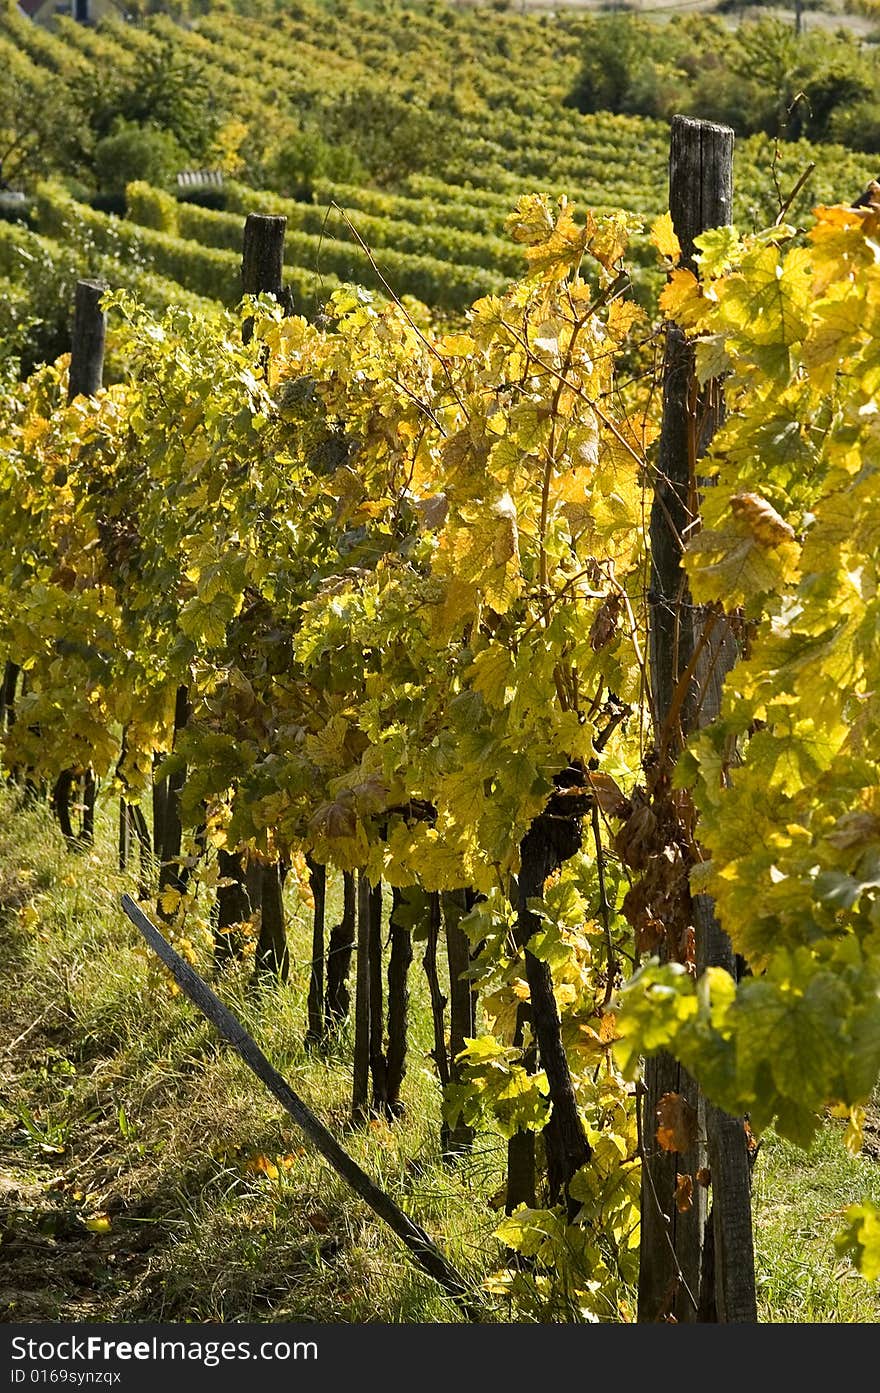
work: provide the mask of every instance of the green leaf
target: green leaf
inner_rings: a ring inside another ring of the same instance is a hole
[[[869,1200],[859,1204],[850,1205],[845,1211],[846,1227],[835,1238],[835,1247],[839,1254],[850,1258],[866,1280],[874,1280],[880,1277],[880,1207]]]

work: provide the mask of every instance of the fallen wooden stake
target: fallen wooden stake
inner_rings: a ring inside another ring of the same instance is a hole
[[[124,893],[121,903],[125,913],[173,975],[180,988],[237,1051],[248,1066],[265,1084],[332,1167],[393,1231],[409,1249],[418,1263],[461,1308],[470,1320],[478,1321],[488,1314],[475,1298],[475,1291],[454,1268],[425,1231],[416,1223],[368,1176],[274,1068],[242,1025],[194,970],[182,959],[129,895]]]

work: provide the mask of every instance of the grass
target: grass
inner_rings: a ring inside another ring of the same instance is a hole
[[[848,1260],[836,1257],[833,1235],[842,1227],[841,1209],[867,1197],[880,1204],[880,1177],[877,1112],[870,1111],[864,1152],[853,1158],[842,1147],[843,1122],[826,1121],[808,1153],[769,1133],[765,1136],[754,1172],[754,1201],[757,1225],[756,1262],[760,1316],[765,1321],[796,1323],[872,1323],[880,1320],[880,1283],[864,1281]]]
[[[15,1289],[0,1290],[0,1319],[438,1321],[458,1319],[457,1310],[411,1265],[399,1243],[316,1155],[302,1146],[294,1128],[239,1058],[170,984],[117,906],[130,878],[113,873],[112,827],[105,816],[94,851],[68,854],[43,808],[15,812],[5,798],[0,833],[0,904],[5,906],[0,951],[0,1017],[5,1020],[15,1070],[0,1092],[0,1168],[14,1203],[7,1252],[16,1257],[39,1235],[34,1263],[19,1262]],[[416,1002],[412,1053],[404,1089],[405,1115],[393,1129],[378,1121],[359,1131],[349,1126],[350,1054],[345,1041],[327,1057],[305,1052],[303,1041],[311,929],[295,890],[290,892],[291,982],[253,993],[245,973],[224,975],[223,994],[275,1064],[375,1179],[441,1241],[454,1263],[477,1282],[498,1263],[501,1248],[491,1237],[498,1216],[483,1202],[500,1184],[504,1148],[499,1138],[483,1137],[469,1159],[451,1170],[439,1159],[439,1103],[423,1002]]]
[[[310,1149],[240,1060],[169,982],[119,908],[119,895],[133,883],[116,871],[112,808],[99,815],[96,848],[71,856],[43,807],[18,810],[5,792],[0,798],[0,1199],[6,1201],[0,1236],[5,1259],[0,1284],[0,1320],[424,1322],[457,1320],[458,1312],[409,1261],[397,1240]],[[253,992],[246,971],[224,975],[222,993],[273,1062],[375,1179],[438,1239],[453,1261],[476,1284],[502,1263],[492,1199],[503,1178],[504,1144],[497,1136],[481,1134],[470,1157],[452,1169],[439,1158],[439,1094],[431,1057],[431,1026],[422,974],[414,967],[411,1054],[404,1088],[405,1114],[393,1129],[378,1121],[358,1130],[349,1126],[350,1042],[343,1038],[327,1056],[306,1052],[303,1043],[311,929],[304,904],[288,879],[292,967],[289,984]],[[754,1169],[757,1266],[762,1321],[873,1322],[880,1318],[878,1291],[835,1254],[833,1240],[843,1206],[868,1194],[880,1202],[880,1173],[870,1155],[850,1158],[841,1146],[841,1124],[828,1121],[809,1155],[767,1135]]]

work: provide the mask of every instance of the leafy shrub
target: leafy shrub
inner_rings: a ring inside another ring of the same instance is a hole
[[[317,129],[305,129],[283,143],[267,170],[267,182],[282,194],[299,200],[312,198],[317,181],[325,180],[339,180],[357,182],[364,177],[363,167],[354,151],[347,144],[336,144],[324,138]]]
[[[75,202],[55,185],[42,184],[37,191],[40,230],[82,251],[90,261],[108,256],[126,269],[126,279],[115,278],[114,284],[131,285],[131,276],[155,275],[167,282],[176,282],[182,296],[186,290],[200,297],[233,305],[240,297],[241,250],[215,248],[111,216],[106,216]],[[308,313],[340,283],[327,266],[316,276],[312,243],[318,244],[318,238],[309,240],[310,258],[285,271],[285,281],[290,287],[298,313]],[[203,212],[204,217],[223,217]]]
[[[127,185],[126,192],[127,216],[138,225],[174,235],[178,235],[178,203],[174,197],[160,189],[153,187],[145,181],[136,181]]]
[[[94,168],[99,187],[103,192],[122,193],[129,183],[140,180],[160,186],[171,182],[186,162],[185,153],[172,133],[151,125],[141,125],[119,118],[110,134],[96,144],[94,154]]]
[[[844,107],[839,107],[832,113],[829,123],[829,133],[831,138],[855,150],[871,154],[880,154],[880,107],[874,100],[860,100]]]
[[[110,288],[124,287],[133,290],[144,305],[156,313],[174,305],[207,315],[219,309],[215,298],[195,295],[154,268],[121,252],[119,246],[102,251],[86,228],[79,237],[67,237],[68,227],[62,214],[59,218],[59,232],[65,237],[63,242],[33,232],[19,225],[0,223],[0,335],[5,355],[18,357],[23,375],[69,350],[71,319],[76,281],[83,278],[102,278]],[[116,375],[112,344],[108,344],[107,377]],[[101,216],[85,209],[86,218],[96,219]]]
[[[321,125],[329,145],[340,148],[348,146],[366,171],[380,184],[390,185],[403,179],[412,172],[435,168],[444,162],[454,149],[458,136],[446,112],[430,108],[416,91],[396,92],[375,83],[358,85],[343,92],[321,112]]]

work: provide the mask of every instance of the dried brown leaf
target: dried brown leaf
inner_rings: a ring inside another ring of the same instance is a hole
[[[684,1213],[692,1208],[693,1200],[693,1177],[689,1174],[677,1174],[675,1194],[675,1201],[678,1212]]]
[[[656,1138],[661,1148],[666,1151],[685,1152],[691,1149],[696,1142],[698,1133],[698,1121],[697,1112],[685,1097],[679,1093],[671,1092],[664,1095],[657,1104],[656,1115],[658,1123]]]
[[[608,816],[617,818],[626,816],[631,809],[631,804],[614,779],[606,773],[597,771],[591,771],[586,774],[588,782],[600,810]]]

